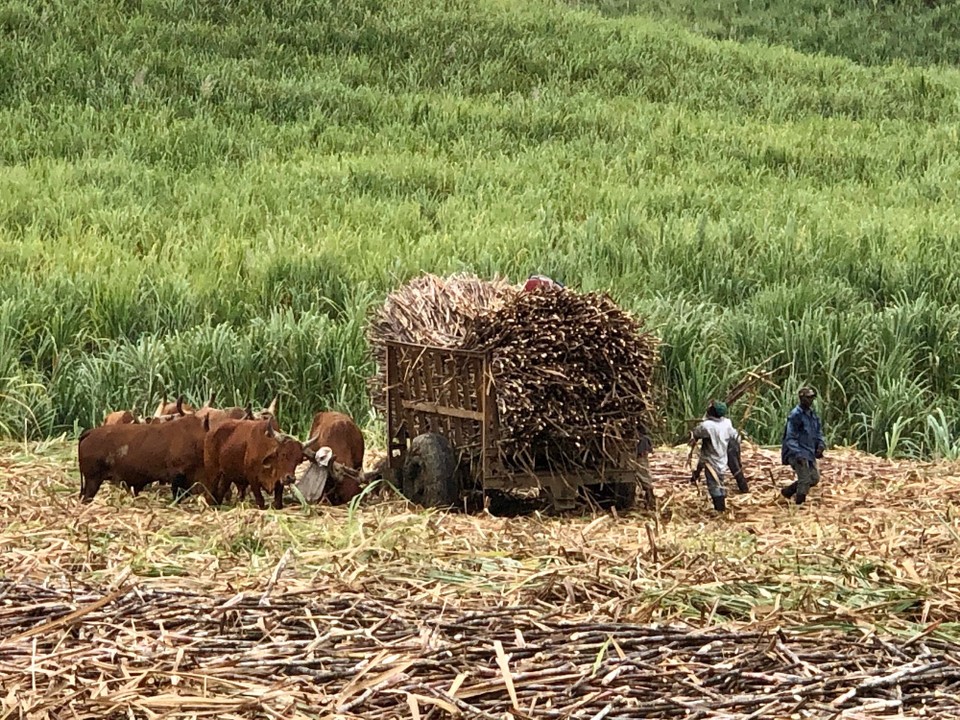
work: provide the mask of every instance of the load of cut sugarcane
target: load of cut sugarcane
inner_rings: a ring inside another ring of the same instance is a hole
[[[490,352],[499,421],[499,453],[508,466],[528,468],[573,466],[592,469],[606,462],[618,462],[619,454],[635,445],[640,435],[649,433],[653,403],[651,394],[654,369],[658,362],[658,338],[645,330],[641,321],[618,306],[606,293],[582,293],[562,287],[543,287],[524,292],[500,279],[488,282],[467,274],[443,279],[427,274],[389,296],[369,327],[369,338],[379,361],[379,372],[374,384],[375,401],[382,407],[383,341],[390,340]]]

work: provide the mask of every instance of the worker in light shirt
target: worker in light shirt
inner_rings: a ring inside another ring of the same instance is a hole
[[[714,401],[708,407],[705,418],[691,432],[690,444],[695,445],[698,440],[702,441],[700,456],[705,471],[707,488],[715,510],[722,513],[726,509],[725,500],[724,476],[731,470],[728,463],[728,453],[733,445],[739,446],[740,435],[726,415],[728,407],[724,402]],[[742,479],[742,468],[733,468],[737,476],[738,486],[742,492],[746,492],[746,482]]]

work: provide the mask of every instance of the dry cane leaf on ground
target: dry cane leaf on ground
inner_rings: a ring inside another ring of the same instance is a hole
[[[507,710],[533,717],[946,717],[960,715],[956,640],[960,598],[956,589],[960,486],[955,465],[892,462],[846,450],[832,451],[822,463],[823,479],[801,510],[782,499],[776,489],[790,478],[776,451],[747,446],[743,454],[752,493],[731,496],[728,517],[715,517],[701,487],[689,486],[685,449],[658,448],[651,459],[661,513],[503,517],[422,511],[391,495],[370,496],[357,508],[306,507],[264,512],[245,506],[213,511],[198,500],[173,508],[167,487],[134,498],[111,486],[90,506],[78,503],[74,444],[50,444],[39,454],[12,447],[0,453],[0,703],[34,717],[293,717],[410,717],[414,703],[422,717],[501,717]]]
[[[527,717],[746,717],[772,716],[804,709],[800,718],[854,711],[910,712],[935,717],[960,712],[960,661],[955,644],[929,639],[914,643],[828,633],[801,635],[778,631],[706,629],[569,620],[525,606],[459,613],[435,606],[409,606],[365,595],[318,596],[312,591],[289,593],[264,606],[253,595],[232,600],[187,592],[142,588],[104,599],[91,589],[67,589],[0,581],[4,608],[18,607],[0,613],[0,672],[9,703],[36,717],[100,718],[113,713],[234,713],[238,716],[319,717],[330,713],[369,718],[404,716],[412,695],[419,703],[469,717],[498,717],[509,707]],[[72,619],[62,622],[37,619],[52,616]],[[29,633],[36,627],[49,628],[40,635]],[[79,617],[76,607],[93,608]]]

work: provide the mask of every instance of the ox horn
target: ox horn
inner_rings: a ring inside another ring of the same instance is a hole
[[[302,444],[304,448],[308,448],[316,442],[319,439],[320,435],[319,433],[310,438]]]
[[[166,394],[164,394],[154,414],[155,418],[161,415],[165,406],[167,402],[167,398]]]
[[[254,419],[254,414],[252,410],[252,405],[249,401],[244,409],[244,419]]]
[[[277,400],[278,402],[278,396],[275,396],[268,407],[266,408],[265,412],[271,415],[275,415]]]
[[[212,407],[216,397],[216,393],[215,391],[211,391],[210,396],[206,403],[205,403],[204,407]]]
[[[184,397],[182,394],[178,396],[176,406],[176,414],[181,416],[185,415],[183,408]]]

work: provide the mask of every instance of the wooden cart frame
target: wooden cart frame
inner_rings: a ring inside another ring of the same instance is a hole
[[[517,471],[505,467],[498,452],[499,422],[490,353],[391,341],[386,341],[386,378],[385,393],[388,464],[397,479],[401,479],[411,441],[419,435],[437,433],[445,437],[459,455],[461,492],[463,500],[469,494],[536,488],[544,489],[558,510],[574,507],[581,487],[620,490],[618,507],[633,505],[638,479],[650,498],[648,459],[633,452],[621,452],[620,461],[597,470],[540,468]]]

